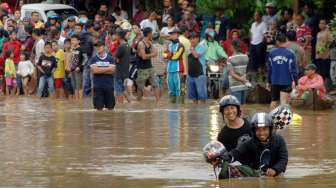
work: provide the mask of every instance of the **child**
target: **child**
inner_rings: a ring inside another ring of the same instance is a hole
[[[153,37],[153,48],[157,50],[157,52],[158,52],[156,57],[152,58],[152,63],[154,68],[155,74],[155,80],[154,78],[155,84],[155,94],[156,100],[158,103],[162,95],[163,89],[163,85],[165,81],[165,62],[163,56],[163,54],[166,50],[164,46],[159,43],[160,34],[154,34]]]
[[[28,85],[31,80],[32,76],[34,72],[34,66],[30,60],[27,52],[21,51],[20,58],[20,62],[19,62],[17,74],[21,76],[22,81],[23,85],[24,94],[27,96],[29,95],[29,85]]]
[[[70,62],[72,54],[71,53],[71,44],[70,39],[66,39],[64,42],[64,61],[65,73],[63,81],[63,84],[64,94],[66,98],[72,98],[74,93],[73,88],[71,83],[70,72]]]
[[[6,91],[6,95],[14,94],[15,92],[13,90],[15,87],[16,72],[14,62],[13,60],[14,56],[14,52],[13,54],[11,50],[9,50],[6,52],[7,57],[8,57],[5,61],[5,73]]]
[[[42,93],[46,83],[47,81],[49,95],[51,95],[51,97],[54,97],[54,83],[53,76],[52,76],[57,67],[57,63],[56,59],[53,55],[52,45],[50,42],[46,42],[45,44],[44,51],[45,51],[43,55],[39,58],[39,60],[37,64],[37,67],[41,73],[37,95],[38,97],[42,97]]]
[[[74,99],[78,100],[82,98],[83,91],[82,90],[83,66],[83,62],[85,62],[84,55],[81,48],[80,47],[80,36],[76,35],[73,35],[71,38],[71,52],[72,54],[70,62],[70,74],[71,78],[72,86],[75,91]]]
[[[63,50],[59,48],[57,41],[52,41],[52,46],[54,54],[54,56],[56,59],[57,63],[57,67],[54,73],[54,80],[56,92],[56,98],[62,98],[64,97],[63,86],[63,82],[62,84],[65,75],[64,60],[64,52]]]

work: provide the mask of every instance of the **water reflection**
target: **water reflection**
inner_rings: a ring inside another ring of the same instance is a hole
[[[312,187],[317,184],[321,187],[335,187],[336,143],[335,113],[331,111],[322,112],[302,111],[295,111],[303,116],[303,124],[291,127],[280,132],[285,137],[289,147],[290,156],[288,170],[285,177],[275,179],[254,179],[215,181],[211,166],[205,163],[200,152],[203,146],[210,141],[215,139],[223,123],[216,104],[195,106],[191,104],[182,107],[165,104],[159,105],[148,103],[119,107],[114,111],[95,112],[91,107],[90,100],[86,100],[82,103],[63,101],[54,101],[23,98],[4,100],[0,97],[0,152],[0,187],[105,187],[109,185],[116,187],[227,187],[275,187]],[[267,106],[252,105],[244,107],[245,115],[249,115],[253,111],[267,110]]]

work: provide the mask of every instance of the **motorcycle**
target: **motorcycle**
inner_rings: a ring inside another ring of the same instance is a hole
[[[214,168],[214,172],[216,179],[228,179],[232,178],[251,177],[258,177],[265,176],[265,173],[270,163],[271,159],[271,153],[269,149],[265,149],[262,153],[260,157],[260,165],[258,170],[255,170],[247,166],[241,164],[240,162],[236,161],[226,155],[228,153],[226,149],[223,144],[217,141],[215,141],[207,144],[203,149],[203,154],[205,158],[206,162],[212,164]]]
[[[207,61],[207,67],[206,71],[207,81],[208,94],[209,98],[216,99],[217,99],[220,97],[221,93],[221,88],[223,80],[222,78],[223,76],[223,71],[224,69],[223,64],[221,60],[217,61],[216,61],[211,60]]]

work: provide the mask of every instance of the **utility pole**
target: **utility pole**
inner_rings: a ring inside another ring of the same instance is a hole
[[[294,0],[293,7],[294,13],[297,14],[299,13],[299,0]]]

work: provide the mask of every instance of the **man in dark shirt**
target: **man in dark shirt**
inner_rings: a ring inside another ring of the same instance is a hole
[[[105,45],[103,41],[98,41],[95,45],[95,47],[97,54],[91,58],[90,63],[91,72],[93,75],[93,104],[95,109],[99,110],[103,110],[104,107],[111,110],[115,107],[114,88],[114,77],[115,69],[114,60],[112,56],[105,51]]]
[[[42,55],[39,59],[38,64],[37,62],[37,67],[41,73],[40,80],[39,78],[39,83],[37,95],[38,97],[42,97],[43,90],[45,86],[46,82],[48,85],[48,91],[50,96],[54,97],[55,90],[54,87],[53,73],[56,69],[57,63],[56,59],[52,54],[52,45],[49,41],[45,43],[44,52],[45,50],[44,55]]]
[[[126,41],[127,31],[120,29],[117,33],[117,37],[120,45],[117,49],[115,57],[116,57],[116,65],[115,86],[115,91],[117,98],[117,102],[123,104],[124,100],[124,96],[130,103],[126,89],[126,80],[129,76],[129,65],[130,49],[127,42]]]
[[[138,43],[137,48],[137,54],[138,60],[137,64],[138,72],[138,76],[136,80],[137,88],[138,100],[142,100],[143,90],[147,81],[151,84],[155,83],[154,82],[154,72],[152,64],[151,59],[157,55],[157,50],[153,49],[152,48],[152,29],[148,27],[147,27],[143,29],[143,34],[144,38]]]
[[[222,143],[225,147],[227,151],[231,151],[233,149],[237,147],[238,143],[243,141],[247,139],[252,135],[250,123],[245,119],[241,117],[241,112],[240,103],[238,99],[234,96],[230,95],[225,95],[220,101],[220,111],[225,122],[225,125],[220,132],[217,137],[218,141]],[[246,164],[247,159],[243,157],[239,160],[242,164]]]

